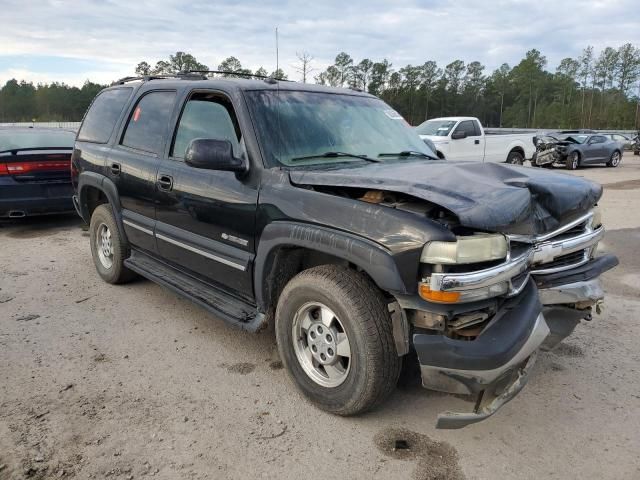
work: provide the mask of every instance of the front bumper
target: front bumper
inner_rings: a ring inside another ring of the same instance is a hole
[[[599,308],[604,296],[599,277],[603,272],[617,265],[617,258],[612,255],[604,255],[574,269],[542,275],[532,275],[519,294],[508,299],[504,302],[484,329],[473,341],[457,340],[440,334],[420,333],[413,334],[413,346],[418,356],[423,386],[430,389],[456,394],[477,395],[477,401],[474,410],[466,413],[444,412],[438,416],[437,428],[459,428],[486,419],[517,395],[526,384],[539,350],[550,350],[572,333],[576,325],[583,319],[591,319],[591,307]]]

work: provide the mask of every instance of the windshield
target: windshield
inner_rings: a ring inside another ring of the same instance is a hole
[[[75,139],[75,133],[65,130],[10,129],[0,129],[0,152],[14,149],[18,150],[28,148],[73,148]]]
[[[400,115],[379,99],[361,96],[297,91],[248,91],[247,96],[268,165],[302,166],[346,162],[365,162],[365,158],[383,161],[395,157],[381,154],[397,153],[396,158],[407,158],[407,151],[420,156],[433,154],[415,132]]]
[[[439,120],[435,119],[424,122],[415,128],[415,131],[420,135],[439,136],[446,137],[450,132],[456,123],[456,121],[448,120]]]

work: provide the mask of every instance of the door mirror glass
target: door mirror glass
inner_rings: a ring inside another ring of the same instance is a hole
[[[456,131],[454,133],[453,131],[451,138],[454,140],[467,138],[467,134],[466,131]]]
[[[233,153],[232,143],[228,140],[222,140],[197,138],[191,141],[186,149],[185,158],[185,163],[195,168],[224,171],[230,171],[242,173],[248,171],[248,164],[244,159],[235,157]]]

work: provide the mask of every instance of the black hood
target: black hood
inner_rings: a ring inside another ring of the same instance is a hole
[[[602,195],[602,188],[599,184],[564,173],[557,173],[546,169],[490,163],[431,161],[390,161],[382,163],[351,166],[343,168],[292,170],[290,176],[292,183],[299,185],[350,187],[399,192],[432,202],[453,212],[464,226],[480,230],[505,233],[538,234],[552,230],[591,209]]]

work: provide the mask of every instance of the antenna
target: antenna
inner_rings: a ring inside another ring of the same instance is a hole
[[[279,68],[279,55],[278,36],[278,27],[276,27],[275,30],[276,50],[276,72],[278,72]]]

